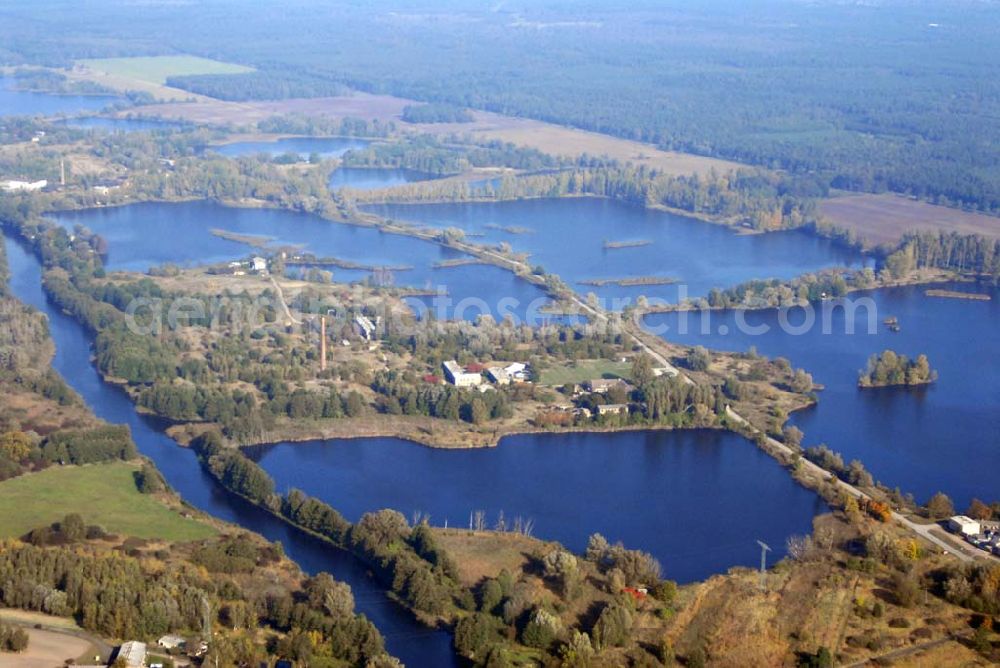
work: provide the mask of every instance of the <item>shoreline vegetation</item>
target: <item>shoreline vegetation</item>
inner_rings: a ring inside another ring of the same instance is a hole
[[[445,578],[451,578],[442,553],[426,537],[419,525],[411,527],[390,511],[367,516],[355,525],[340,525],[337,511],[303,495],[290,493],[282,499],[267,489],[267,474],[260,468],[259,473],[237,448],[201,442],[197,447],[208,469],[227,489],[286,518],[291,524],[326,536],[328,529],[338,535],[330,541],[350,540],[351,550],[362,553],[382,581],[393,588],[400,600],[426,620],[443,620],[453,609],[471,611],[475,606],[475,593],[459,591]],[[93,296],[107,286],[90,282],[98,276],[98,260],[92,251],[100,243],[81,234],[70,244],[66,232],[32,227],[31,232],[14,223],[24,238],[35,238],[34,247],[46,261],[46,290],[59,293],[59,302],[98,337],[99,360],[109,361],[116,354],[114,332],[104,337],[97,317],[113,319],[114,305]],[[720,373],[713,378],[725,381],[720,393],[710,395],[706,393],[683,407],[682,415],[690,413],[717,420],[719,426],[739,430],[739,425],[728,421],[730,401],[757,408],[761,413],[751,416],[751,425],[766,425],[766,433],[777,433],[799,453],[798,438],[790,429],[782,429],[787,412],[779,402],[792,400],[780,395],[771,403],[758,392],[753,366],[762,360],[734,355],[712,357],[692,350],[685,361],[693,377],[725,364],[727,373]],[[487,247],[472,246],[448,231],[433,234],[418,232],[445,245],[471,247],[484,257],[498,258],[519,272],[526,264]],[[823,466],[839,477],[862,486],[875,485],[860,463],[847,466]],[[835,503],[841,503],[836,487],[814,474],[806,486],[831,495]],[[384,408],[391,412],[391,399],[399,399],[393,388],[394,378],[379,379],[379,386],[386,388]],[[775,454],[775,459],[789,466],[797,480],[802,475],[796,455]],[[165,361],[159,349],[140,350],[138,357],[155,366]],[[745,434],[763,447],[769,444],[763,428],[750,425]],[[673,415],[670,396],[655,397],[652,391],[646,401],[664,403],[664,415]],[[801,378],[802,392],[793,396],[801,400],[814,389],[811,379]],[[805,456],[837,463],[831,453],[818,450]],[[555,288],[560,286],[550,276],[532,274],[540,281]],[[763,383],[761,391],[776,397],[770,383]],[[649,423],[613,427],[650,429]],[[907,503],[886,492],[887,497],[897,506]],[[461,634],[463,619],[456,624],[456,645]],[[288,202],[266,202],[272,206],[290,206]],[[683,422],[675,427],[705,426]],[[789,374],[797,384],[802,373]],[[851,506],[844,500],[845,513],[851,514]],[[661,341],[655,344],[663,350],[669,345]],[[745,371],[729,373],[734,365]],[[470,595],[473,608],[465,607]],[[345,216],[340,222],[356,222]],[[914,254],[913,246],[902,250]],[[683,388],[669,387],[670,393]],[[885,517],[880,505],[878,515]],[[560,423],[547,421],[556,428]],[[343,407],[352,405],[348,398]],[[35,223],[29,218],[21,223]],[[563,427],[550,431],[566,431]]]
[[[193,655],[202,639],[206,640],[203,662],[254,665],[290,657],[311,665],[310,656],[348,666],[393,665],[378,629],[357,611],[351,589],[322,572],[308,578],[281,548],[248,528],[225,522],[189,505],[167,483],[152,460],[140,455],[127,426],[104,423],[51,367],[53,344],[44,314],[18,300],[9,288],[5,244],[0,244],[0,356],[7,361],[0,375],[0,523],[0,580],[19,583],[0,590],[0,607],[74,619],[81,629],[114,643],[128,637],[151,642],[164,633],[178,633],[191,640],[187,653]],[[323,597],[309,596],[313,591],[338,593],[336,606],[323,606]],[[288,639],[309,633],[309,646],[295,647]],[[262,591],[281,605],[256,606]],[[239,626],[254,629],[252,636],[240,633]]]
[[[603,249],[621,249],[641,247],[650,245],[654,242],[651,240],[629,240],[615,241],[605,240],[603,244]]]
[[[610,285],[615,285],[621,287],[654,286],[663,285],[672,285],[680,282],[680,279],[671,277],[649,276],[639,276],[637,277],[614,278],[579,280],[578,284],[597,287],[602,287]]]
[[[936,381],[938,377],[937,372],[931,368],[927,356],[922,354],[912,360],[891,350],[885,350],[881,354],[870,357],[866,368],[859,375],[858,387],[867,388],[928,385]]]
[[[436,269],[451,268],[465,266],[480,264],[488,264],[486,261],[480,258],[455,258],[438,261],[433,263],[431,268]]]
[[[991,301],[991,295],[983,293],[975,293],[960,291],[941,289],[929,289],[924,292],[925,295],[931,297],[970,300],[979,301]]]

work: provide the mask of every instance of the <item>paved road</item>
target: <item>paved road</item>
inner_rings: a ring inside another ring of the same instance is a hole
[[[964,562],[970,562],[977,558],[982,558],[999,561],[998,557],[960,543],[954,544],[935,535],[932,530],[939,527],[935,524],[923,524],[917,523],[897,512],[893,511],[892,518],[914,533]],[[654,359],[658,367],[690,384],[692,380],[665,357],[624,324],[624,331],[643,351]],[[527,271],[529,267],[524,263],[504,256],[490,250],[476,247],[478,253],[515,268]],[[585,313],[589,314],[599,321],[607,321],[607,316],[603,309],[592,307],[584,300],[574,293],[572,299]],[[856,498],[871,499],[869,495],[857,488],[841,480],[834,478],[836,486]],[[821,467],[802,457],[801,463],[808,470],[825,479],[829,479],[832,475]],[[744,418],[727,406],[727,414],[734,420],[746,426],[755,434],[763,433]],[[795,454],[788,446],[764,434],[767,441],[773,448],[791,457]],[[475,254],[469,245],[459,242],[456,246],[463,247]]]
[[[916,523],[898,512],[892,511],[892,518],[899,523],[913,532],[963,561],[970,562],[977,558],[997,559],[991,555],[960,544],[956,546],[932,533],[932,529],[938,528],[938,524],[924,524]],[[835,479],[837,486],[855,498],[864,499],[872,499],[869,495],[854,486],[839,479]],[[802,457],[801,464],[809,471],[828,479],[831,475],[827,470]],[[748,427],[755,433],[763,433],[752,425],[744,418],[727,406],[727,413],[731,419]],[[769,444],[776,449],[789,456],[794,456],[794,451],[783,443],[765,435]]]

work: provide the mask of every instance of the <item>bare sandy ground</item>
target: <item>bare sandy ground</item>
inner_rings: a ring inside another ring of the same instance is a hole
[[[16,654],[4,652],[0,652],[0,668],[50,668],[63,665],[67,659],[77,660],[84,656],[92,646],[87,640],[63,633],[26,627],[29,638],[29,645],[27,650]]]
[[[891,244],[897,243],[906,232],[911,230],[956,232],[960,234],[979,234],[991,238],[1000,238],[1000,218],[931,204],[892,194],[864,194],[830,198],[821,203],[820,211],[828,221],[842,228],[854,231],[862,237],[868,245]]]

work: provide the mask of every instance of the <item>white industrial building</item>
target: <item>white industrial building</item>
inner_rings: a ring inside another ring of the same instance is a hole
[[[490,381],[498,385],[508,385],[511,381],[511,377],[505,369],[500,367],[491,367],[486,369],[487,376]]]
[[[443,363],[442,367],[446,380],[450,383],[458,387],[473,387],[482,384],[482,377],[481,373],[474,373],[465,371],[455,360],[450,360]]]
[[[366,316],[360,314],[355,316],[354,321],[354,328],[356,333],[364,339],[370,341],[374,340],[376,337],[376,323]]]
[[[948,528],[953,532],[967,536],[978,535],[981,531],[981,526],[979,522],[964,515],[952,516],[948,521]]]
[[[129,668],[144,668],[146,664],[147,647],[145,643],[134,641],[130,641],[122,644],[119,648],[116,661],[123,660]]]
[[[48,184],[48,180],[41,180],[32,182],[15,180],[0,181],[0,189],[7,192],[27,192],[43,190]]]

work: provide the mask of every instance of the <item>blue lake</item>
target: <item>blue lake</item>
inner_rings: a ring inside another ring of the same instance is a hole
[[[518,515],[533,522],[536,537],[559,540],[580,551],[592,531],[649,551],[663,562],[665,576],[685,581],[706,577],[735,565],[753,566],[757,559],[757,538],[769,542],[780,556],[787,536],[810,531],[812,517],[825,509],[818,497],[798,485],[771,459],[742,437],[714,430],[604,434],[530,435],[507,438],[499,448],[451,451],[431,449],[394,439],[339,440],[257,447],[251,452],[274,478],[280,491],[294,485],[335,505],[350,519],[383,507],[430,513],[434,524],[464,525],[471,510],[484,510],[493,522],[502,509],[510,522]],[[353,587],[357,605],[384,633],[389,651],[411,666],[456,666],[448,634],[420,627],[407,613],[390,602],[360,563],[346,553],[333,549],[224,492],[198,466],[191,451],[177,447],[162,431],[163,423],[137,414],[124,391],[103,383],[91,364],[91,343],[83,327],[48,302],[40,286],[41,272],[38,261],[17,243],[7,243],[12,291],[18,298],[46,313],[57,352],[52,365],[103,419],[129,426],[141,452],[154,460],[168,481],[188,502],[216,516],[281,541],[287,553],[309,573],[324,569]]]
[[[427,241],[401,235],[384,233],[374,228],[335,223],[310,215],[280,210],[231,208],[205,201],[164,204],[147,203],[53,214],[51,218],[68,228],[80,224],[107,238],[109,249],[105,264],[111,270],[142,271],[164,263],[191,266],[228,261],[259,252],[244,244],[216,237],[209,230],[216,228],[247,235],[261,235],[273,238],[276,244],[295,246],[321,257],[334,257],[371,266],[413,266],[410,270],[389,272],[388,279],[397,285],[445,293],[449,299],[417,298],[413,302],[432,310],[438,316],[473,320],[484,312],[498,319],[507,310],[522,320],[547,302],[542,290],[491,264],[435,268],[434,263],[465,256]],[[349,282],[366,279],[369,272],[328,267],[336,281]]]
[[[740,235],[727,228],[663,212],[640,208],[601,198],[523,200],[494,203],[380,205],[365,208],[385,217],[438,227],[457,227],[476,235],[475,241],[486,243],[509,242],[515,251],[530,253],[530,262],[540,264],[582,293],[592,292],[607,300],[619,298],[634,301],[640,294],[676,303],[682,287],[691,296],[705,296],[712,287],[726,287],[755,278],[788,278],[829,266],[859,266],[870,261],[862,255],[839,244],[799,231],[757,235]],[[581,280],[651,276],[677,279],[680,284],[630,287],[584,285]],[[605,248],[605,241],[650,241],[648,245],[626,248]]]
[[[366,148],[372,140],[357,138],[335,137],[331,138],[309,137],[293,137],[279,139],[275,141],[263,141],[237,142],[212,146],[208,148],[223,155],[233,157],[264,154],[275,156],[291,153],[297,154],[303,159],[307,159],[313,152],[324,158],[340,157],[349,150]]]
[[[532,520],[536,537],[559,541],[577,552],[584,551],[590,533],[601,532],[608,540],[649,551],[662,562],[665,577],[687,582],[708,577],[736,565],[753,566],[759,562],[758,538],[770,543],[781,556],[787,536],[811,532],[811,518],[826,507],[815,494],[797,485],[784,470],[747,440],[730,432],[704,431],[602,433],[598,434],[529,435],[504,438],[496,449],[437,450],[394,439],[360,439],[259,446],[248,451],[275,479],[279,489],[298,488],[329,502],[353,522],[364,512],[383,507],[396,508],[409,518],[414,511],[426,513],[435,526],[467,527],[472,511],[483,510],[492,527],[502,511],[509,526],[516,516]]]
[[[795,414],[791,420],[805,432],[807,444],[825,443],[843,454],[846,461],[857,458],[883,483],[914,494],[921,503],[940,490],[950,495],[961,511],[974,496],[988,502],[1000,500],[1000,377],[996,364],[1000,357],[1000,290],[961,283],[953,289],[988,292],[994,298],[987,302],[926,297],[923,287],[896,288],[852,295],[853,299],[869,299],[874,311],[875,334],[868,334],[868,311],[860,307],[851,318],[845,309],[830,301],[816,307],[815,326],[798,334],[795,329],[808,322],[802,309],[787,312],[788,332],[782,330],[782,315],[775,310],[743,313],[715,312],[647,316],[647,323],[668,340],[726,350],[745,351],[754,345],[761,354],[771,357],[782,356],[813,374],[815,381],[823,385],[817,406]],[[859,389],[856,381],[869,356],[888,348],[910,357],[926,353],[940,379],[930,387]],[[882,322],[890,315],[898,318],[902,331],[893,334]],[[767,327],[767,332],[750,333],[759,326]],[[829,322],[829,334],[823,333],[823,321]],[[848,334],[850,321],[855,323],[854,334]],[[823,317],[823,307],[830,309],[830,317]],[[741,316],[748,327],[740,327]]]
[[[0,77],[0,116],[25,115],[37,115],[50,116],[60,114],[71,114],[83,111],[95,111],[103,109],[119,101],[120,98],[109,96],[95,96],[61,95],[20,91],[15,88],[16,80],[12,77]]]

